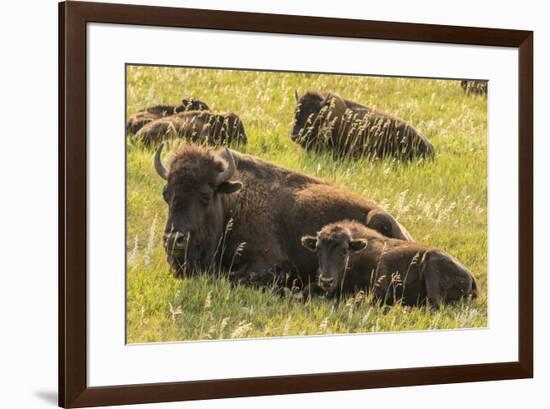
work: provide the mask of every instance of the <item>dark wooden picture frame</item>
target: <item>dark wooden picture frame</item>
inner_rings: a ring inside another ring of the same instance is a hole
[[[66,2],[59,4],[59,406],[76,407],[143,403],[358,389],[430,384],[528,378],[533,377],[533,32],[525,31],[371,21],[174,8],[92,3]],[[91,22],[242,31],[458,44],[511,47],[519,49],[519,170],[519,238],[518,292],[519,318],[518,361],[514,362],[297,375],[100,387],[88,387],[87,382],[87,324],[86,299],[87,245],[86,82],[86,24]]]

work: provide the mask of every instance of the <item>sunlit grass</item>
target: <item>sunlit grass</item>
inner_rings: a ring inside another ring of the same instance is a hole
[[[152,151],[134,144],[128,144],[127,239],[128,262],[127,281],[128,342],[143,342],[361,332],[480,327],[487,325],[487,116],[485,97],[465,96],[458,81],[382,78],[144,67],[128,67],[128,114],[157,103],[178,103],[183,96],[195,97],[207,102],[215,110],[236,112],[243,120],[250,143],[240,150],[332,182],[380,203],[403,223],[418,242],[441,248],[456,257],[474,273],[481,290],[480,300],[445,307],[436,311],[425,308],[394,307],[389,309],[372,306],[367,300],[357,302],[351,298],[339,301],[314,300],[307,304],[282,298],[268,291],[232,286],[223,278],[211,277],[177,280],[170,275],[161,244],[167,208],[161,197],[162,182],[152,167]],[[409,121],[429,138],[436,148],[436,160],[404,163],[389,159],[372,162],[365,160],[335,161],[328,155],[305,152],[289,138],[295,104],[294,89],[301,93],[308,89],[330,90],[349,98],[392,113]]]

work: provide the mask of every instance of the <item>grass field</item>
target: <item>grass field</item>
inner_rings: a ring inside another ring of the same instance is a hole
[[[243,120],[249,140],[248,145],[236,149],[293,169],[322,178],[378,202],[395,216],[410,232],[418,242],[441,248],[458,258],[475,276],[481,291],[480,299],[435,310],[405,307],[379,308],[358,297],[334,301],[318,299],[303,303],[251,288],[231,286],[225,278],[202,277],[177,281],[170,273],[161,242],[167,207],[161,196],[163,180],[156,175],[152,165],[153,151],[129,142],[127,148],[127,338],[129,343],[231,338],[484,327],[487,323],[487,97],[465,96],[457,81],[232,71],[128,66],[127,71],[127,115],[157,103],[178,103],[183,96],[192,96],[207,102],[213,110],[236,112]],[[394,114],[409,121],[429,138],[436,148],[435,161],[402,163],[390,159],[373,162],[364,160],[334,161],[325,155],[305,152],[289,138],[295,104],[294,89],[302,94],[306,89],[331,90],[345,97]]]

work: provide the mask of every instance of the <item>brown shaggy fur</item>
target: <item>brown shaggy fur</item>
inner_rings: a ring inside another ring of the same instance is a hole
[[[326,224],[345,218],[367,223],[370,212],[376,212],[388,222],[378,224],[392,226],[388,233],[393,237],[412,240],[406,229],[376,204],[364,198],[315,178],[284,168],[249,155],[231,151],[236,163],[236,171],[228,181],[220,185],[215,181],[220,171],[226,168],[229,159],[224,151],[215,152],[195,145],[184,144],[173,155],[168,167],[167,183],[163,194],[169,208],[165,234],[177,232],[190,237],[184,261],[182,254],[173,254],[167,249],[168,260],[179,278],[189,272],[190,267],[200,271],[207,271],[217,259],[222,269],[231,272],[231,278],[251,283],[268,284],[276,279],[284,281],[296,278],[306,283],[314,276],[317,268],[317,258],[301,246],[300,237],[307,234],[314,234]]]
[[[144,125],[133,138],[142,142],[148,146],[159,143],[168,139],[183,138],[196,143],[214,145],[221,145],[231,143],[247,143],[247,137],[241,120],[236,114],[230,113],[216,113],[208,111],[186,111],[154,120]]]
[[[320,261],[317,279],[307,290],[308,294],[324,293],[330,296],[353,293],[360,290],[372,291],[375,300],[390,304],[400,300],[407,305],[414,305],[427,301],[434,307],[459,300],[464,297],[477,297],[477,286],[473,275],[457,260],[441,250],[416,243],[387,238],[376,231],[354,221],[345,220],[324,226],[315,236],[304,236],[301,243],[307,248],[316,253]]]
[[[146,110],[142,111],[136,113],[130,117],[128,119],[126,127],[127,134],[134,134],[138,132],[144,125],[161,117],[161,116],[154,113],[151,113]]]
[[[334,93],[322,93],[310,91],[300,98],[295,113],[295,119],[291,139],[307,149],[313,148],[332,151],[339,155],[364,155],[370,157],[379,157],[392,156],[404,159],[411,159],[415,157],[434,157],[434,147],[424,135],[403,120],[378,110],[345,99]]]
[[[184,98],[179,106],[162,104],[149,107],[138,112],[130,117],[127,122],[127,134],[135,134],[146,124],[160,118],[176,114],[176,113],[194,110],[208,110],[209,108],[207,104],[197,99],[190,98]]]
[[[461,80],[461,86],[463,90],[466,95],[486,95],[488,91],[488,81],[470,80]]]

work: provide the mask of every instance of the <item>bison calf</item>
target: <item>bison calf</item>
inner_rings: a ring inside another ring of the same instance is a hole
[[[140,111],[130,117],[127,122],[127,133],[136,134],[143,126],[157,119],[164,117],[173,115],[181,112],[199,110],[208,110],[209,108],[207,104],[197,99],[189,98],[191,99],[186,98],[182,100],[180,105],[168,105],[164,104],[156,105]]]
[[[134,139],[140,141],[148,146],[159,143],[167,139],[180,138],[184,138],[194,143],[213,145],[220,145],[230,143],[247,143],[247,137],[241,120],[236,114],[230,113],[226,114],[207,111],[187,111],[157,119],[146,124],[135,134]]]
[[[372,291],[373,299],[390,305],[400,300],[406,305],[415,305],[427,302],[435,307],[470,296],[477,297],[477,285],[472,274],[454,258],[441,250],[402,240],[390,239],[359,223],[352,221],[342,221],[324,226],[316,236],[303,236],[301,240],[304,247],[316,253],[318,260],[318,268],[316,281],[305,289],[306,295],[323,293],[329,297],[352,293],[359,290]]]
[[[352,101],[346,100],[334,93],[308,92],[300,97],[296,91],[295,96],[298,104],[295,111],[294,126],[290,138],[308,150],[312,148],[332,151],[339,155],[365,155],[369,157],[382,157],[391,156],[406,159],[411,159],[417,157],[434,157],[434,148],[427,138],[408,123],[388,114]]]

